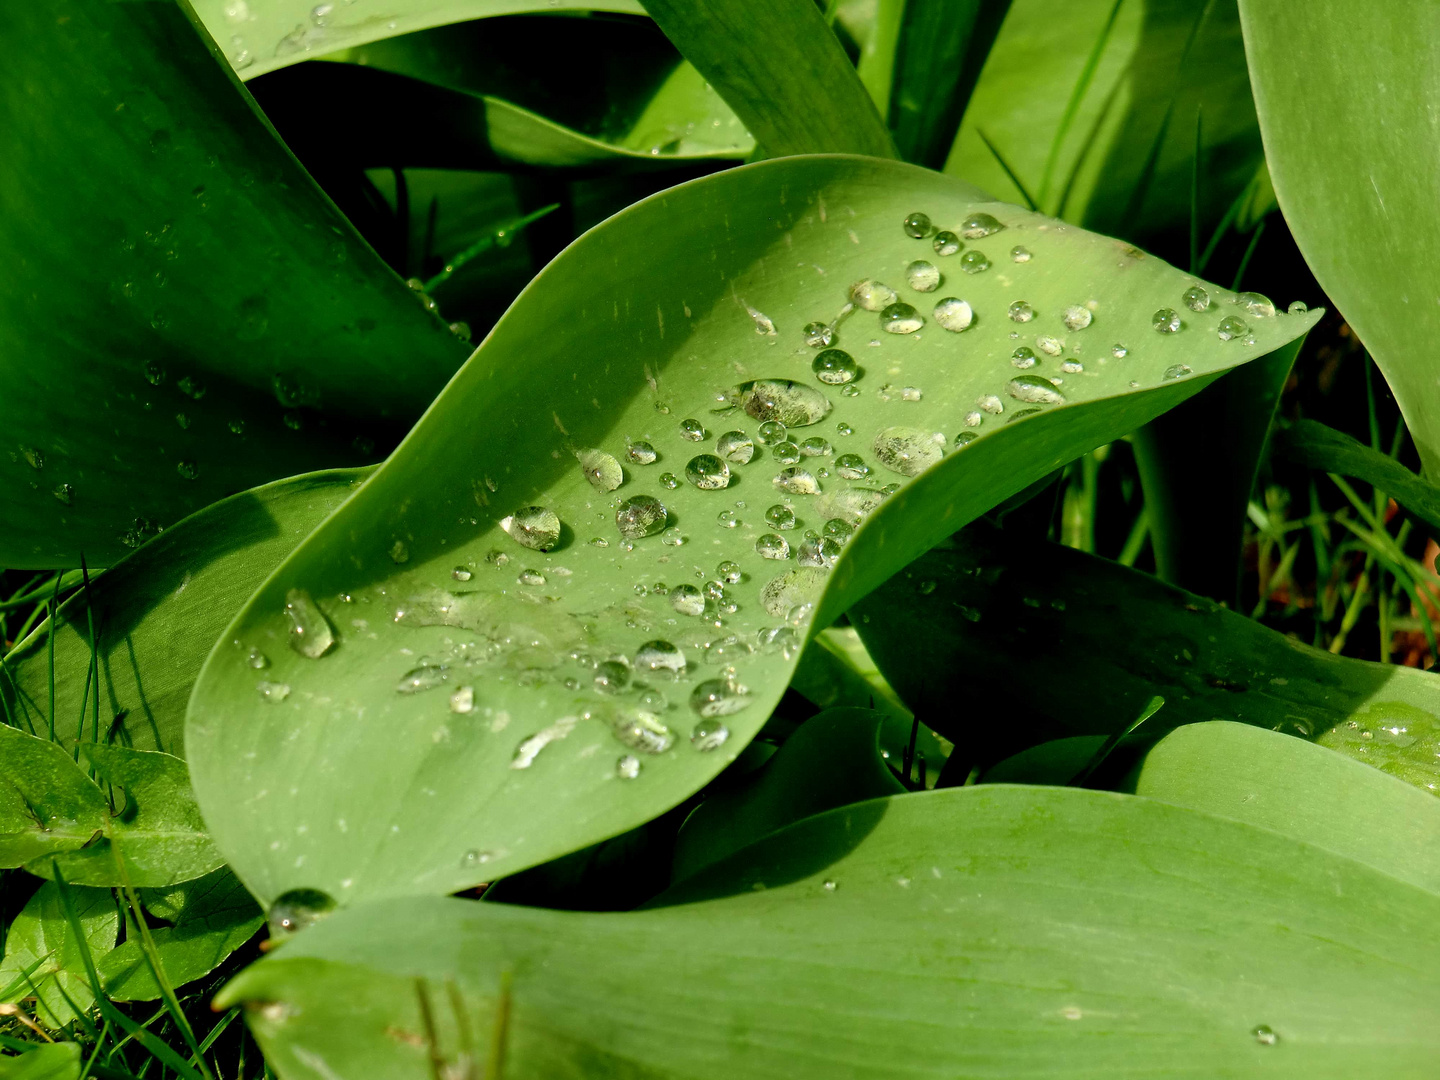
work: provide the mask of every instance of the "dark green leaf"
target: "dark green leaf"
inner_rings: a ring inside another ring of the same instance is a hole
[[[5,940],[5,953],[0,965],[0,986],[9,986],[15,977],[40,962],[14,998],[35,996],[37,1017],[49,1027],[62,1027],[76,1017],[75,1009],[88,1010],[95,999],[83,962],[80,945],[65,916],[57,883],[45,882],[11,924]],[[120,917],[110,890],[66,885],[90,954],[98,959],[115,947]]]
[[[107,825],[109,807],[101,791],[77,765],[68,752],[59,745],[0,724],[0,866],[15,867],[64,851],[78,850],[97,838]]]
[[[0,1080],[78,1080],[80,1068],[80,1044],[73,1042],[59,1042],[39,1045],[25,1053],[13,1057],[7,1056],[0,1057]]]

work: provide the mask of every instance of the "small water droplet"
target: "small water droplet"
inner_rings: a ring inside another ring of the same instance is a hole
[[[760,422],[777,421],[788,428],[808,426],[823,420],[831,410],[831,403],[824,395],[810,386],[787,379],[764,379],[741,384],[727,393],[727,401],[740,407],[748,415]]]
[[[1172,309],[1163,308],[1156,311],[1152,317],[1152,327],[1158,332],[1164,334],[1170,334],[1178,332],[1183,325],[1179,313]]]
[[[843,437],[853,434],[854,429],[850,424],[844,421],[839,421],[836,426],[837,433]]]
[[[817,494],[821,491],[821,487],[816,477],[806,469],[792,467],[784,469],[772,479],[776,489],[792,494],[807,495]]]
[[[1011,249],[1010,253],[1012,260],[1016,263],[1026,263],[1031,260],[1032,256],[1030,252],[1025,247],[1017,245]]]
[[[1031,304],[1023,300],[1017,300],[1009,305],[1008,316],[1011,320],[1017,323],[1028,323],[1034,318],[1035,313]]]
[[[265,701],[270,704],[277,704],[282,702],[290,695],[291,687],[287,684],[262,680],[256,683],[257,690]]]
[[[740,523],[737,514],[732,510],[727,509],[722,511],[717,514],[717,522],[721,527],[728,528],[736,528]]]
[[[758,431],[758,441],[763,445],[773,445],[785,441],[787,437],[787,430],[784,424],[777,421],[768,421],[761,424]]]
[[[534,587],[545,584],[546,579],[541,571],[534,569],[528,568],[521,571],[517,578],[517,582],[522,585]]]
[[[628,460],[634,464],[645,465],[653,464],[657,460],[658,455],[653,446],[648,442],[636,440],[628,442],[626,455]]]
[[[747,311],[752,319],[757,334],[768,336],[775,336],[777,332],[773,321],[764,313],[753,307],[747,306]]]
[[[829,536],[822,537],[811,534],[800,544],[797,554],[797,560],[800,566],[830,569],[841,554],[842,548],[837,540]]]
[[[1004,411],[1004,407],[998,396],[992,395],[983,395],[976,399],[976,403],[984,412],[992,414],[999,414]]]
[[[833,880],[825,880],[822,884],[823,889],[828,892],[834,892],[838,888],[837,883]]]
[[[1248,326],[1240,319],[1234,316],[1227,316],[1217,325],[1217,335],[1223,342],[1242,337],[1249,332]]]
[[[1123,344],[1117,343],[1111,347],[1111,355],[1117,359],[1124,359],[1128,354],[1128,349]]]
[[[246,662],[249,667],[253,669],[262,670],[268,667],[270,662],[267,656],[258,648],[253,647],[246,653]]]
[[[166,381],[166,368],[159,361],[149,360],[143,366],[143,373],[148,382],[155,386],[161,386]]]
[[[396,693],[410,695],[430,690],[442,685],[449,680],[449,670],[444,664],[424,663],[406,672],[396,684]]]
[[[686,538],[678,526],[671,526],[664,531],[661,535],[661,543],[668,546],[682,546],[686,542]]]
[[[548,551],[558,543],[561,531],[561,521],[553,510],[540,506],[529,506],[521,508],[500,521],[500,526],[510,537],[523,546],[533,550]]]
[[[199,478],[199,468],[196,462],[187,459],[177,462],[176,469],[178,475],[184,479],[193,481]]]
[[[963,422],[966,427],[972,428],[980,426],[983,422],[983,417],[981,413],[977,411],[968,411],[963,418]]]
[[[967,239],[977,239],[989,236],[1003,230],[1006,226],[989,213],[981,211],[969,215],[961,224],[959,231],[961,236]]]
[[[669,490],[676,490],[680,485],[680,480],[672,473],[667,472],[660,475],[659,482],[661,486]]]
[[[845,454],[837,458],[835,463],[836,471],[841,478],[849,480],[860,480],[869,475],[870,469],[859,455],[853,454]]]
[[[1066,374],[1078,374],[1083,373],[1084,369],[1083,364],[1075,359],[1071,358],[1062,362],[1059,369]]]
[[[954,444],[957,449],[963,448],[976,440],[978,436],[974,431],[962,431],[955,436]]]
[[[1020,401],[1027,403],[1052,404],[1062,404],[1066,400],[1063,394],[1044,378],[1036,375],[1019,375],[1009,381],[1008,388],[1010,395]]]
[[[923,328],[924,320],[913,306],[904,302],[896,302],[886,307],[881,314],[881,328],[888,333],[897,334],[911,334]]]
[[[459,565],[452,570],[452,578],[457,581],[464,582],[470,581],[473,577],[473,573],[467,566]]]
[[[943,458],[943,449],[935,442],[932,433],[913,428],[897,426],[884,429],[876,437],[872,446],[876,459],[889,470],[907,476],[916,476]]]
[[[818,353],[812,362],[812,371],[818,380],[829,385],[839,385],[851,382],[858,374],[858,365],[850,354],[840,349],[830,348]]]
[[[828,456],[833,452],[831,444],[821,436],[815,436],[805,440],[798,446],[802,456],[807,457]]]
[[[61,483],[53,491],[53,495],[57,500],[66,505],[71,505],[73,501],[74,490],[73,486],[67,483]]]
[[[596,689],[601,692],[614,694],[622,691],[629,685],[631,676],[630,669],[627,663],[620,659],[611,659],[602,662],[596,666],[593,682]]]
[[[932,229],[932,222],[928,215],[918,211],[910,214],[905,218],[902,226],[906,235],[912,238],[921,239],[929,235]]]
[[[1305,301],[1297,300],[1291,303],[1287,309],[1287,314],[1294,315],[1304,314],[1308,312],[1308,306]]]
[[[1268,1046],[1272,1046],[1277,1044],[1279,1040],[1278,1034],[1270,1027],[1262,1024],[1253,1028],[1251,1033],[1256,1042],[1262,1045]]]
[[[1027,347],[1021,346],[1012,353],[1011,362],[1013,366],[1022,370],[1034,367],[1037,362],[1037,358],[1033,350]]]
[[[658,534],[665,529],[668,519],[668,512],[664,505],[652,496],[638,494],[622,503],[616,514],[617,528],[624,539],[633,540]]]
[[[1192,370],[1189,366],[1182,364],[1177,364],[1166,369],[1162,376],[1162,380],[1167,381],[1177,379],[1192,374]]]
[[[992,265],[989,259],[982,252],[972,249],[964,253],[960,259],[961,270],[969,274],[977,274],[988,270]]]
[[[833,327],[822,322],[816,321],[806,324],[803,330],[806,345],[815,348],[825,348],[833,344],[836,335]]]
[[[781,464],[790,465],[796,464],[802,457],[798,444],[788,439],[775,445],[772,449],[772,457]]]
[[[933,313],[937,323],[948,331],[958,333],[969,329],[974,323],[974,314],[972,306],[966,301],[952,297],[941,299],[934,307]]]
[[[897,301],[897,294],[890,288],[881,282],[871,279],[864,279],[853,284],[849,290],[850,301],[867,311],[880,311]]]
[[[457,714],[468,714],[474,710],[475,694],[474,687],[470,685],[464,685],[455,690],[451,695],[449,701],[450,712]]]
[[[907,282],[912,289],[919,292],[932,292],[941,284],[942,276],[938,268],[926,260],[915,260],[908,265],[906,269]]]
[[[956,233],[946,230],[942,230],[935,235],[932,246],[937,255],[944,257],[952,256],[960,251],[964,246],[962,241]]]
[[[1063,352],[1065,347],[1064,341],[1055,337],[1047,335],[1042,335],[1036,338],[1036,346],[1045,354],[1054,357],[1060,356]]]
[[[694,457],[687,464],[685,470],[686,479],[699,490],[719,490],[728,486],[731,475],[729,467],[725,461],[713,454],[702,454]]]
[[[774,527],[784,530],[793,529],[798,521],[792,509],[784,505],[776,504],[767,509],[765,516],[766,520]]]
[[[623,470],[618,460],[608,452],[595,448],[584,448],[573,451],[587,481],[597,490],[603,492],[613,491],[620,486],[624,478]]]
[[[684,672],[687,665],[683,651],[671,642],[661,639],[654,639],[643,644],[637,649],[633,661],[636,670],[654,673],[667,673],[678,675]]]
[[[1206,311],[1210,306],[1211,300],[1207,290],[1200,286],[1196,285],[1186,289],[1182,295],[1182,301],[1186,307],[1197,313]]]
[[[642,769],[642,764],[638,758],[633,755],[624,755],[617,760],[616,767],[616,774],[620,779],[633,780],[639,777]]]
[[[493,860],[495,856],[492,852],[478,849],[471,849],[464,853],[461,860],[462,867],[471,868],[486,864]]]
[[[1093,320],[1093,313],[1087,307],[1080,305],[1071,305],[1064,310],[1062,320],[1067,329],[1074,331],[1078,331],[1088,328]]]
[[[285,612],[292,623],[289,638],[291,647],[302,656],[317,660],[335,646],[336,641],[332,628],[323,613],[308,592],[302,589],[291,588],[286,594]]]
[[[857,397],[860,393],[860,389],[852,383],[843,387],[840,392],[843,397]]]
[[[788,559],[790,555],[790,547],[788,542],[781,536],[775,533],[766,533],[757,538],[755,545],[756,552],[763,558],[773,560],[781,560]]]
[[[336,904],[332,897],[318,889],[300,888],[284,892],[273,902],[266,916],[272,938],[287,937],[307,928],[322,920],[334,911]]]
[[[702,441],[706,438],[706,432],[702,422],[692,418],[688,418],[681,421],[679,427],[681,437],[689,441],[697,442]]]

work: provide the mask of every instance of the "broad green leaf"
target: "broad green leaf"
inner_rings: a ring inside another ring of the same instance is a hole
[[[1094,735],[1062,738],[1041,743],[1002,760],[984,771],[979,781],[985,783],[1018,783],[1069,786],[1082,772],[1106,742],[1106,736]]]
[[[101,791],[77,765],[68,752],[59,745],[0,724],[0,866],[15,867],[65,851],[77,850],[96,839],[106,826],[110,809]]]
[[[463,1037],[483,1061],[493,1053],[498,1010],[507,1010],[504,1074],[539,1078],[614,1075],[654,1078],[1043,1076],[1416,1077],[1429,1076],[1440,1045],[1433,1009],[1440,986],[1440,898],[1362,865],[1268,831],[1154,801],[1108,793],[996,785],[877,800],[811,818],[753,846],[640,912],[596,916],[414,897],[363,905],[317,925],[239,976],[217,999],[221,1007],[244,1002],[266,1056],[286,1080],[334,1075],[419,1080],[434,1066],[458,1067]],[[421,1020],[420,992],[429,1000],[433,1028]]]
[[[1331,0],[1308,7],[1305,19],[1295,20],[1286,5],[1265,0],[1241,0],[1240,9],[1257,110],[1275,190],[1294,238],[1314,275],[1381,368],[1403,412],[1427,473],[1440,467],[1440,429],[1433,418],[1440,403],[1429,344],[1440,331],[1440,313],[1433,309],[1440,230],[1433,207],[1438,165],[1425,150],[1432,139],[1429,108],[1436,91],[1436,74],[1426,60],[1440,39],[1429,5],[1413,0],[1385,4],[1353,21]]]
[[[236,610],[304,536],[350,495],[371,470],[326,471],[279,481],[227,498],[184,519],[125,558],[60,607],[54,646],[56,693],[56,738],[73,750],[82,723],[88,740],[93,741],[94,700],[85,701],[91,657],[89,624],[92,616],[98,641],[102,732],[114,731],[128,745],[184,756],[183,729],[185,707],[202,663]],[[49,730],[50,633],[47,620],[0,663],[0,701],[12,726],[45,737]]]
[[[1164,737],[1146,753],[1125,787],[1139,795],[1260,826],[1370,866],[1389,876],[1440,895],[1440,803],[1429,795],[1347,757],[1287,735],[1226,721],[1182,726]]]
[[[49,1027],[62,1027],[76,1017],[76,1009],[88,1010],[95,999],[82,962],[80,945],[65,917],[59,887],[52,881],[43,883],[11,925],[5,939],[5,952],[0,964],[0,986],[8,986],[25,971],[34,968],[11,999],[34,996],[36,1016]],[[66,885],[91,955],[98,960],[115,947],[120,917],[110,890]]]
[[[252,892],[267,902],[293,887],[319,888],[345,902],[386,894],[454,891],[534,865],[624,831],[679,803],[719,773],[755,734],[788,683],[805,637],[965,522],[1095,445],[1114,439],[1191,394],[1216,373],[1293,341],[1314,317],[1254,318],[1255,345],[1218,339],[1214,327],[1233,307],[1218,289],[1214,310],[1171,335],[1151,329],[1153,312],[1177,301],[1191,279],[1127,246],[994,202],[949,178],[896,163],[839,156],[786,159],[726,171],[653,196],[587,233],[539,275],[388,463],[277,571],[223,636],[191,698],[186,745],[200,804],[220,850]],[[890,335],[875,312],[855,310],[838,323],[838,343],[863,370],[852,395],[814,379],[802,327],[837,316],[855,280],[887,279],[925,313],[922,333]],[[731,430],[756,440],[759,420],[783,413],[820,454],[791,476],[763,444],[747,465],[735,454],[724,491],[679,480]],[[971,275],[900,227],[918,209],[951,229],[981,211],[1007,227],[966,249],[989,254],[994,267]],[[863,523],[832,571],[796,563],[805,531]],[[562,528],[549,553],[522,545],[500,523],[537,504],[554,511]],[[628,540],[617,529],[617,505],[638,495],[664,501],[666,531]],[[975,327],[955,334],[934,322],[935,299],[959,295],[973,305]],[[906,264],[928,254],[950,280],[932,294],[904,287]],[[773,407],[741,386],[755,379],[798,379],[785,393],[809,404]],[[1041,361],[1024,373],[1011,364],[1021,325]],[[791,559],[762,558],[755,544],[772,532],[789,544]],[[307,637],[293,638],[285,604],[307,613],[316,604]],[[772,526],[765,508],[789,504],[800,528]],[[1067,330],[1066,307],[1088,304],[1089,329]],[[1019,297],[1038,313],[1027,325],[1005,317]],[[626,440],[647,441],[660,460],[640,465]],[[700,587],[726,591],[702,618]],[[251,648],[271,659],[264,673],[246,665]],[[814,496],[776,490],[776,477],[796,488],[819,486]],[[1016,401],[1020,397],[1066,398],[1061,406]],[[628,673],[594,665],[628,657]]]
[[[1350,435],[1313,420],[1300,419],[1279,426],[1275,432],[1274,449],[1277,454],[1312,469],[1361,479],[1395,499],[1409,512],[1435,530],[1440,530],[1440,489],[1412,472],[1398,461],[1361,443]]]
[[[1142,730],[1155,733],[1196,721],[1231,720],[1309,738],[1430,792],[1440,791],[1440,676],[1421,670],[1342,657],[1302,644],[1221,606],[1114,563],[1063,547],[977,527],[961,533],[953,550],[930,552],[857,605],[851,617],[880,669],[911,709],[957,745],[951,768],[982,767],[1032,745],[1067,736],[1107,734],[1124,728],[1154,694],[1165,698],[1165,706]],[[1006,724],[988,724],[983,717],[1004,714]]]
[[[172,889],[141,894],[147,911],[173,922],[172,926],[153,929],[151,934],[168,981],[175,988],[207,975],[258,931],[264,919],[253,899],[229,870],[223,868]],[[132,937],[109,953],[97,965],[107,995],[115,1001],[150,1000],[162,996],[136,940]]]
[[[0,1057],[0,1080],[78,1080],[80,1069],[80,1045],[75,1042],[57,1042],[46,1044],[41,1044],[23,1054]]]
[[[484,17],[539,12],[571,13],[595,10],[640,15],[645,13],[638,0],[412,0],[381,0],[354,8],[352,0],[317,5],[305,0],[190,0],[195,11],[238,75],[246,79],[319,55],[410,32]]]
[[[894,158],[896,151],[879,113],[819,8],[810,0],[708,0],[703,5],[686,0],[644,0],[646,10],[680,51],[720,93],[769,157],[834,151]]]
[[[0,42],[16,92],[0,101],[0,255],[24,284],[0,295],[0,420],[6,443],[0,459],[0,564],[16,567],[113,563],[157,530],[234,491],[308,469],[371,459],[417,417],[463,358],[465,348],[382,263],[290,156],[180,7],[171,2],[93,3],[63,0],[45,6],[8,5],[0,18]]]
[[[1138,239],[1189,229],[1197,112],[1201,119],[1202,152],[1199,218],[1206,239],[1239,194],[1249,189],[1264,161],[1234,0],[1202,4],[1187,0],[1015,0],[986,62],[945,169],[1011,199],[1021,193],[1006,171],[1011,168],[1042,209],[1098,230]]]
[[[841,707],[826,711],[805,722],[767,762],[741,785],[710,795],[686,820],[676,840],[674,878],[684,879],[785,826],[824,811],[870,799],[903,793],[906,789],[883,759],[879,740],[885,717],[866,709]]]

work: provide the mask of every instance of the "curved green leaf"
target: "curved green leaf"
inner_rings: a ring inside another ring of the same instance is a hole
[[[1366,865],[1429,892],[1440,894],[1440,802],[1423,792],[1339,754],[1292,737],[1241,724],[1214,722],[1181,726],[1148,750],[1124,788],[1146,797],[1267,828]]]
[[[74,1041],[38,1045],[20,1055],[0,1057],[0,1080],[78,1080],[80,1069],[80,1045]]]
[[[136,748],[160,750],[183,757],[184,710],[202,663],[237,609],[290,551],[355,490],[371,469],[320,472],[279,481],[227,498],[183,520],[133,552],[60,607],[54,645],[56,739],[72,750],[77,738],[77,718],[82,718],[87,740],[92,741],[93,699],[87,704],[91,657],[89,624],[92,615],[99,647],[102,741],[111,735]],[[48,620],[0,662],[0,699],[11,724],[34,735],[49,734],[50,641]]]
[[[1440,468],[1440,431],[1434,419],[1440,400],[1429,343],[1440,331],[1440,311],[1433,302],[1440,237],[1433,196],[1438,178],[1436,161],[1425,150],[1432,137],[1429,108],[1437,90],[1435,69],[1426,61],[1440,41],[1440,33],[1429,6],[1417,0],[1386,4],[1355,21],[1331,0],[1308,8],[1306,19],[1295,21],[1286,5],[1265,0],[1241,0],[1240,9],[1260,125],[1276,191],[1294,238],[1315,276],[1380,366],[1403,412],[1427,473]]]
[[[1156,693],[1167,703],[1143,730],[1157,732],[1196,721],[1231,720],[1310,738],[1430,792],[1440,791],[1440,677],[1427,671],[1341,657],[1300,643],[1214,603],[1122,566],[1067,548],[977,527],[962,532],[954,550],[930,552],[858,604],[851,617],[877,664],[908,705],[957,745],[950,765],[962,775],[974,764],[987,765],[1027,747],[1065,736],[1106,734],[1123,729]],[[979,718],[1004,714],[1005,725],[990,724]]]
[[[238,74],[246,79],[319,55],[406,33],[484,17],[537,12],[580,12],[595,10],[645,15],[638,0],[403,0],[381,0],[354,8],[352,0],[315,4],[307,0],[190,0],[192,7]]]
[[[36,1016],[49,1027],[60,1028],[75,1018],[77,1009],[88,1010],[95,1000],[81,955],[81,944],[65,916],[60,889],[55,882],[47,882],[40,887],[10,925],[5,941],[5,952],[0,964],[0,987],[19,986],[10,996],[11,1001],[34,996]],[[120,917],[109,889],[65,886],[91,956],[98,960],[115,947]]]
[[[60,745],[0,724],[0,820],[0,866],[12,868],[64,851],[78,850],[90,842],[105,829],[109,807],[100,790]]]
[[[463,358],[464,348],[375,255],[287,152],[181,9],[171,2],[100,4],[67,0],[43,7],[10,5],[0,16],[0,42],[16,92],[0,100],[0,252],[18,283],[0,295],[0,563],[14,567],[113,563],[157,530],[231,492],[305,469],[365,460],[408,427]]]
[[[1440,978],[1440,898],[1326,851],[1253,827],[1144,799],[1097,792],[996,785],[878,800],[811,818],[745,850],[647,911],[603,915],[564,913],[444,899],[405,899],[359,906],[309,930],[231,982],[218,1004],[247,1004],[252,1030],[285,1080],[335,1075],[420,1080],[435,1066],[460,1067],[462,1049],[503,1064],[505,1075],[545,1078],[608,1075],[660,1078],[1040,1076],[1421,1077],[1430,1075],[1440,1042],[1433,1019]],[[430,1002],[430,1024],[422,1019],[420,993]]]
[[[935,173],[890,162],[838,156],[786,159],[725,171],[644,200],[585,235],[537,277],[390,461],[277,571],[231,628],[198,682],[187,721],[187,749],[206,822],[236,873],[265,901],[295,887],[316,887],[346,901],[395,893],[448,892],[511,873],[631,828],[697,791],[748,743],[787,684],[805,636],[966,521],[1087,449],[1121,435],[1197,390],[1210,376],[1303,334],[1311,318],[1254,319],[1255,344],[1216,336],[1227,299],[1174,335],[1151,329],[1154,310],[1177,301],[1191,279],[1127,246],[997,203]],[[833,452],[806,459],[820,493],[788,495],[774,486],[783,466],[766,449],[730,466],[730,488],[703,490],[676,477],[731,429],[754,438],[772,406],[746,395],[749,412],[728,402],[748,380],[795,379],[817,412],[785,408],[798,439],[817,438]],[[814,380],[801,327],[836,315],[857,278],[903,283],[906,264],[927,254],[949,279],[935,294],[903,289],[928,320],[919,334],[885,334],[875,313],[858,309],[839,322],[838,341],[864,370],[852,397]],[[864,522],[832,571],[761,557],[755,543],[772,529],[765,507],[790,503],[801,522],[788,544],[800,549],[804,530]],[[903,219],[917,209],[954,228],[976,211],[998,216],[1005,230],[967,244],[995,265],[972,275],[901,229]],[[337,640],[318,660],[294,650],[285,605],[309,594]],[[534,504],[552,508],[563,526],[549,553],[520,545],[501,523]],[[668,532],[627,541],[617,530],[617,504],[638,495],[664,500]],[[1065,342],[1069,368],[1050,355],[1023,374],[1010,362],[1019,331]],[[955,334],[933,321],[936,297],[964,296],[976,312],[974,329]],[[597,664],[619,654],[632,665],[623,694],[596,687]],[[672,590],[725,589],[705,617]],[[1067,306],[1094,303],[1092,327],[1070,332],[1061,319]],[[693,694],[730,732],[696,735]],[[650,640],[670,641],[686,658],[677,680],[664,655],[641,650]],[[627,459],[627,439],[646,440],[660,456],[652,465]],[[835,454],[860,454],[870,475],[847,481]],[[1022,297],[1039,313],[1031,324],[1012,323],[1004,313]],[[1057,407],[1014,400],[1007,389],[1022,374],[1017,394],[1067,399]],[[253,648],[273,663],[260,680],[244,659]],[[709,431],[700,442],[682,436],[682,420]],[[618,458],[609,475],[593,447]]]

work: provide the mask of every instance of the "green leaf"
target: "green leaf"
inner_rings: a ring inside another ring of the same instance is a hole
[[[74,1042],[58,1042],[47,1044],[42,1044],[20,1055],[0,1057],[0,1080],[78,1080],[80,1069],[80,1045]]]
[[[129,555],[60,607],[54,645],[56,736],[67,748],[74,749],[80,717],[87,741],[93,741],[93,701],[87,706],[91,656],[89,622],[92,613],[98,642],[103,731],[139,749],[155,749],[184,757],[183,727],[186,704],[203,661],[236,610],[292,549],[355,490],[371,470],[362,469],[315,473],[279,481],[231,497],[195,513]],[[0,700],[12,724],[33,734],[46,735],[49,727],[49,624],[47,620],[0,663]]]
[[[1217,372],[1270,351],[1305,331],[1314,316],[1255,320],[1255,346],[1214,334],[1228,299],[1175,335],[1151,329],[1153,311],[1178,300],[1189,278],[1127,246],[994,202],[947,178],[897,163],[838,156],[778,160],[721,172],[649,198],[587,233],[538,275],[396,454],[257,593],[206,665],[190,705],[186,745],[200,804],[220,850],[252,892],[267,903],[293,887],[319,888],[345,903],[382,894],[458,891],[622,833],[685,799],[722,770],[753,736],[788,684],[805,637],[962,524],[1088,449],[1117,437],[1193,393]],[[863,522],[832,572],[758,554],[781,465],[762,445],[749,465],[731,464],[728,491],[663,480],[736,429],[755,439],[764,402],[748,396],[750,414],[725,402],[742,382],[790,378],[825,417],[786,409],[797,437],[831,443],[819,495],[789,495],[801,528],[784,532],[798,549],[803,531]],[[856,310],[839,323],[839,343],[864,370],[854,397],[813,379],[801,327],[839,312],[853,281],[873,276],[898,284],[907,262],[928,254],[951,280],[934,294],[902,290],[925,314],[923,333],[888,335],[874,312]],[[991,255],[994,268],[970,275],[900,227],[918,209],[951,228],[981,210],[1007,227],[967,248]],[[1087,373],[1067,373],[1045,352],[1033,372],[1016,371],[1007,307],[1020,294],[1039,312],[1026,334],[1064,339]],[[285,606],[311,596],[337,642],[316,660],[296,650]],[[625,541],[617,529],[617,503],[640,495],[664,500],[671,532]],[[562,531],[548,554],[519,544],[500,523],[535,504],[554,509]],[[1008,396],[1014,377],[1060,377],[1068,405],[1034,405]],[[933,322],[934,298],[954,294],[974,305],[975,327],[957,335]],[[619,490],[599,492],[579,466],[594,447],[618,458]],[[624,694],[602,693],[594,664],[617,654],[632,662]],[[670,589],[726,588],[706,622]],[[730,738],[692,734],[696,693]],[[681,679],[643,644],[670,641],[687,659]],[[1093,326],[1072,333],[1061,320],[1067,306],[1094,301]],[[627,458],[627,439],[648,441],[661,458],[648,466]],[[837,454],[861,455],[869,476],[844,480]],[[263,674],[244,663],[252,647],[273,661]],[[703,442],[681,437],[685,420],[710,430]],[[1030,262],[1010,261],[1016,245],[1034,253]],[[979,432],[958,454],[944,449]]]
[[[644,0],[646,10],[680,51],[719,92],[768,156],[836,152],[895,157],[896,151],[879,113],[819,8],[810,0],[710,0],[701,6],[688,0]]]
[[[0,16],[0,41],[16,85],[28,88],[0,103],[0,254],[24,284],[0,296],[0,408],[0,564],[17,567],[113,563],[157,530],[232,492],[303,470],[366,460],[408,428],[457,366],[466,349],[385,266],[291,157],[179,6],[169,2],[97,4],[66,0],[43,7],[13,6]]]
[[[240,77],[247,79],[312,57],[415,31],[484,17],[539,12],[573,13],[593,10],[642,15],[646,12],[636,0],[385,0],[380,11],[374,4],[355,9],[346,3],[329,4],[330,10],[316,17],[319,6],[307,0],[190,0],[194,10]]]
[[[0,963],[0,986],[7,986],[23,972],[40,962],[13,998],[35,996],[37,1017],[49,1027],[62,1027],[76,1017],[76,1009],[88,1010],[95,1000],[83,963],[80,944],[64,915],[59,888],[55,882],[47,882],[40,887],[13,922],[5,939],[5,954]],[[109,889],[66,886],[91,955],[99,958],[115,947],[120,917]]]
[[[461,1024],[481,1055],[493,1050],[498,1014],[508,1017],[504,1075],[675,1078],[884,1076],[1151,1076],[1422,1077],[1430,1074],[1440,1042],[1432,1017],[1440,982],[1440,898],[1362,865],[1268,831],[1146,799],[1080,790],[985,786],[878,800],[808,819],[747,849],[661,899],[661,907],[629,914],[574,914],[443,899],[400,899],[357,907],[316,926],[239,976],[218,997],[220,1007],[243,1003],[268,1060],[287,1078],[360,1074],[386,1080],[429,1076],[432,1055],[458,1068]],[[420,992],[432,1003],[430,1025],[421,1018]]]
[[[1435,530],[1440,530],[1440,489],[1411,471],[1398,461],[1361,443],[1350,435],[1313,420],[1301,419],[1280,425],[1275,432],[1274,451],[1281,456],[1312,469],[1361,479],[1396,499],[1409,512]]]
[[[921,718],[957,744],[949,768],[960,771],[990,764],[1027,747],[1062,737],[1108,734],[1124,728],[1153,695],[1165,697],[1165,708],[1145,726],[1157,732],[1197,721],[1231,720],[1309,738],[1430,792],[1440,791],[1440,765],[1433,748],[1440,741],[1439,676],[1418,669],[1356,660],[1306,646],[1219,605],[1103,559],[1057,545],[1024,540],[1010,533],[975,527],[960,534],[954,550],[930,552],[856,606],[852,618],[881,671]],[[1002,726],[983,719],[996,714],[1008,718]]]
[[[152,937],[168,980],[176,988],[208,974],[256,933],[265,919],[252,898],[230,871],[221,867],[203,877],[168,890],[147,891],[141,895],[148,911],[173,923],[171,927],[152,929]],[[115,1001],[152,1000],[161,995],[136,940],[131,938],[113,950],[96,964],[108,996]]]
[[[1344,756],[1287,735],[1224,721],[1181,726],[1150,748],[1125,785],[1139,795],[1260,826],[1340,855],[1432,893],[1440,894],[1440,800]]]
[[[107,825],[109,807],[102,793],[60,745],[0,724],[0,866],[15,867],[65,851],[78,850],[97,838]]]
[[[1137,240],[1189,229],[1197,109],[1203,110],[1200,221],[1206,230],[1222,220],[1235,197],[1250,186],[1264,160],[1234,5],[1172,0],[1117,4],[1115,0],[1015,0],[997,37],[966,113],[946,170],[1009,198],[1021,193],[1006,171],[1012,168],[1044,210],[1101,231]]]
[[[1431,139],[1428,117],[1436,79],[1424,61],[1440,38],[1427,6],[1414,0],[1388,4],[1359,20],[1339,19],[1332,0],[1310,8],[1298,24],[1285,5],[1264,0],[1245,0],[1239,5],[1257,108],[1274,186],[1291,231],[1311,270],[1379,365],[1402,410],[1427,473],[1440,467],[1440,429],[1433,418],[1440,403],[1429,343],[1440,333],[1440,316],[1430,299],[1436,291],[1435,253],[1440,244],[1433,199],[1438,167],[1424,149]]]

